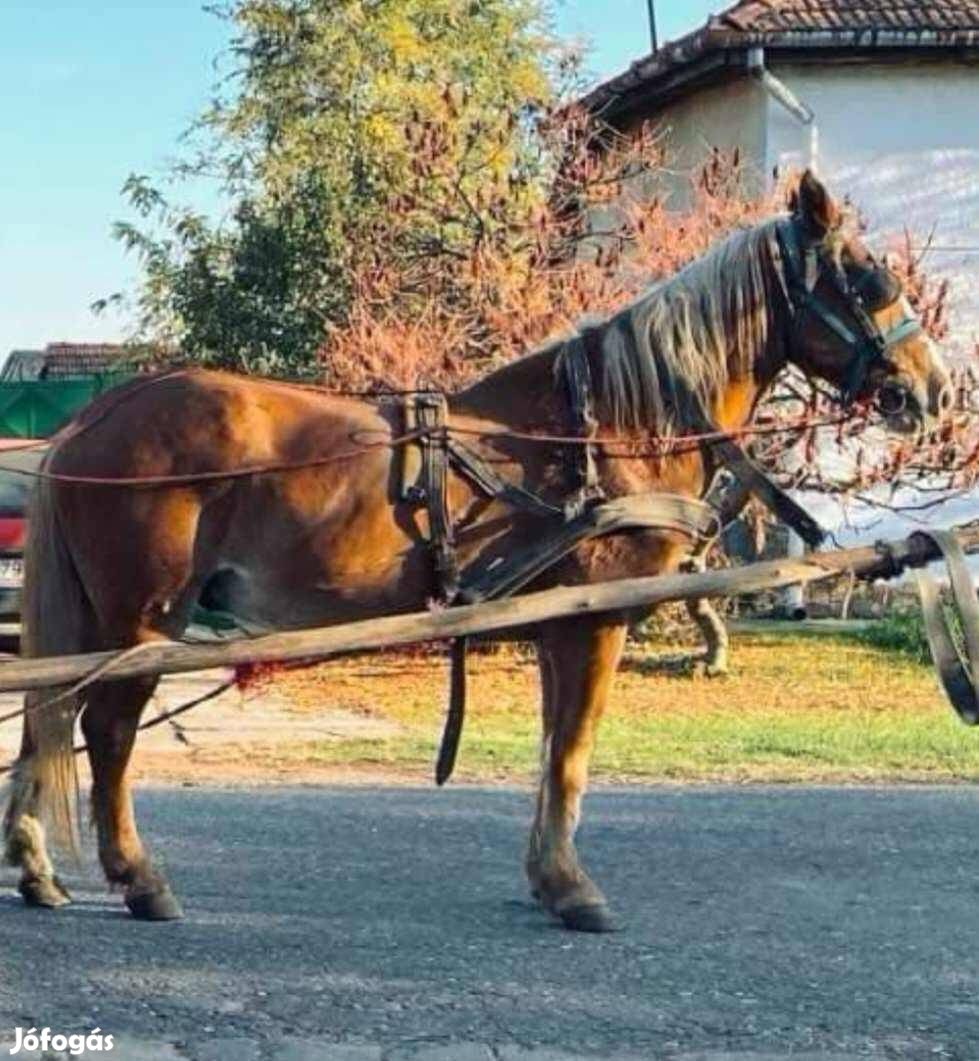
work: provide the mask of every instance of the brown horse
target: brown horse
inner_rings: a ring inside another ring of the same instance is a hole
[[[282,628],[327,624],[418,609],[436,594],[425,511],[399,495],[399,409],[292,385],[202,371],[178,371],[120,388],[92,407],[52,448],[33,506],[27,555],[26,652],[35,656],[85,652],[180,636],[202,592],[253,624]],[[654,287],[608,323],[592,326],[587,351],[600,437],[624,440],[595,446],[598,483],[607,498],[663,491],[698,499],[708,487],[715,461],[707,447],[651,454],[648,439],[694,434],[707,422],[727,432],[744,426],[764,391],[788,362],[840,388],[849,399],[887,391],[895,428],[906,431],[935,422],[949,402],[949,376],[927,338],[914,326],[896,280],[844,229],[841,214],[821,184],[808,174],[801,184],[794,213],[734,235],[677,276]],[[93,776],[92,804],[102,867],[137,918],[177,917],[180,910],[163,876],[153,868],[137,832],[126,773],[138,723],[156,679],[105,681],[51,707],[29,694],[22,748],[5,816],[6,858],[22,870],[20,892],[28,903],[55,908],[69,901],[47,855],[42,819],[72,838],[75,783],[71,730],[79,711]],[[546,909],[571,928],[596,931],[612,926],[604,898],[579,864],[573,840],[593,742],[623,647],[628,615],[550,621],[535,630],[543,692],[542,774],[526,864],[531,887]],[[567,434],[568,398],[555,383],[573,336],[507,365],[449,400],[449,422],[505,477],[559,508],[568,494],[568,446],[525,436]],[[690,543],[674,530],[614,534],[582,545],[534,583],[534,587],[651,575],[676,567]],[[462,476],[450,476],[448,496],[460,561],[509,556],[545,533],[543,518],[488,497]],[[190,476],[186,482],[138,487],[71,483],[72,475],[109,478]],[[269,472],[266,467],[332,458],[318,465]],[[193,477],[256,468],[248,477]]]

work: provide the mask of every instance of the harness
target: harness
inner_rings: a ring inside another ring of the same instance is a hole
[[[508,482],[468,446],[451,436],[447,427],[447,403],[443,394],[425,392],[407,397],[404,407],[405,432],[425,429],[419,441],[421,461],[413,466],[411,445],[403,448],[401,500],[426,507],[429,545],[433,554],[437,599],[441,605],[468,604],[511,597],[586,541],[620,532],[652,529],[674,531],[690,539],[693,551],[703,551],[722,529],[716,508],[702,501],[666,493],[647,493],[606,500],[598,480],[595,445],[576,442],[568,447],[567,463],[573,483],[572,494],[561,508],[518,485]],[[504,557],[487,561],[480,557],[463,569],[458,562],[453,524],[448,507],[447,484],[450,470],[467,480],[483,496],[541,520],[541,535],[530,545]],[[465,716],[466,686],[465,666],[469,639],[459,638],[452,642],[449,704],[436,768],[436,783],[441,786],[449,779],[454,767]],[[573,428],[584,429],[576,438],[594,436],[593,393],[586,343],[574,340],[564,371]]]
[[[597,445],[591,441],[598,431],[591,366],[598,361],[600,328],[585,327],[567,343],[560,370],[567,401],[569,440],[565,445],[565,464],[569,493],[562,506],[554,505],[519,485],[507,481],[448,429],[446,398],[439,392],[424,392],[407,396],[404,403],[405,434],[421,429],[419,466],[412,466],[412,446],[404,447],[401,500],[426,506],[429,543],[433,554],[437,597],[441,605],[470,604],[512,596],[588,540],[627,531],[656,530],[677,532],[689,539],[691,557],[701,557],[722,528],[738,511],[669,493],[650,493],[607,499],[599,480]],[[776,224],[771,251],[792,317],[790,344],[795,342],[806,314],[813,313],[851,350],[854,359],[843,388],[843,403],[849,405],[860,392],[872,367],[885,360],[893,347],[923,329],[918,321],[909,318],[883,333],[870,314],[859,286],[851,285],[843,267],[804,228],[802,220],[794,216]],[[462,569],[457,560],[453,522],[448,508],[447,485],[450,470],[465,479],[483,495],[540,520],[540,533],[532,544],[505,557],[489,561],[479,558]],[[814,549],[825,541],[825,531],[731,439],[722,437],[704,443],[715,465],[729,470],[740,485],[741,506],[753,495]],[[452,774],[464,721],[466,688],[465,669],[467,642],[464,638],[452,642],[450,700],[436,768],[436,781],[441,786]],[[854,318],[850,326],[815,293],[822,274],[828,275]],[[698,428],[707,434],[720,434],[705,410],[700,411]]]

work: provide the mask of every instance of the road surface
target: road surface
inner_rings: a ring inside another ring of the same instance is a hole
[[[0,1057],[7,1056],[16,1028],[113,1033],[116,1050],[85,1055],[131,1061],[475,1061],[555,1061],[577,1057],[754,1060],[879,1058],[972,1061],[979,1057],[979,790],[971,788],[860,789],[660,788],[598,791],[587,802],[581,849],[626,924],[617,936],[577,936],[557,927],[527,901],[520,865],[530,803],[524,791],[445,789],[155,789],[138,800],[144,834],[162,857],[188,914],[183,923],[133,923],[89,864],[66,874],[78,902],[57,912],[23,910],[12,890],[13,871],[0,870]]]

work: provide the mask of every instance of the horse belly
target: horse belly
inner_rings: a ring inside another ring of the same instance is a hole
[[[249,625],[271,629],[333,624],[423,608],[432,591],[432,558],[423,540],[404,523],[379,482],[371,489],[371,476],[351,477],[358,485],[357,494],[319,513],[286,508],[273,515],[267,503],[259,502],[238,517],[244,527],[262,526],[261,539],[246,546],[241,537],[219,562],[218,569],[229,572],[226,593],[226,608]]]

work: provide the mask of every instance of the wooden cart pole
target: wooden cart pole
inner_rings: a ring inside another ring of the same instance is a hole
[[[107,670],[98,680],[113,680],[139,675],[180,673],[241,664],[323,659],[353,652],[522,628],[549,620],[610,612],[626,612],[666,602],[737,595],[827,580],[851,571],[860,579],[893,577],[908,568],[921,567],[941,557],[936,545],[920,534],[906,539],[877,546],[814,554],[804,558],[762,562],[737,568],[632,579],[547,590],[504,600],[429,612],[389,616],[329,627],[292,631],[214,644],[187,644],[164,641],[148,643],[121,653],[112,651],[68,656],[24,659],[0,664],[0,692],[64,686],[84,678],[100,667]],[[979,551],[979,527],[971,526],[959,529],[958,538],[966,552]]]

